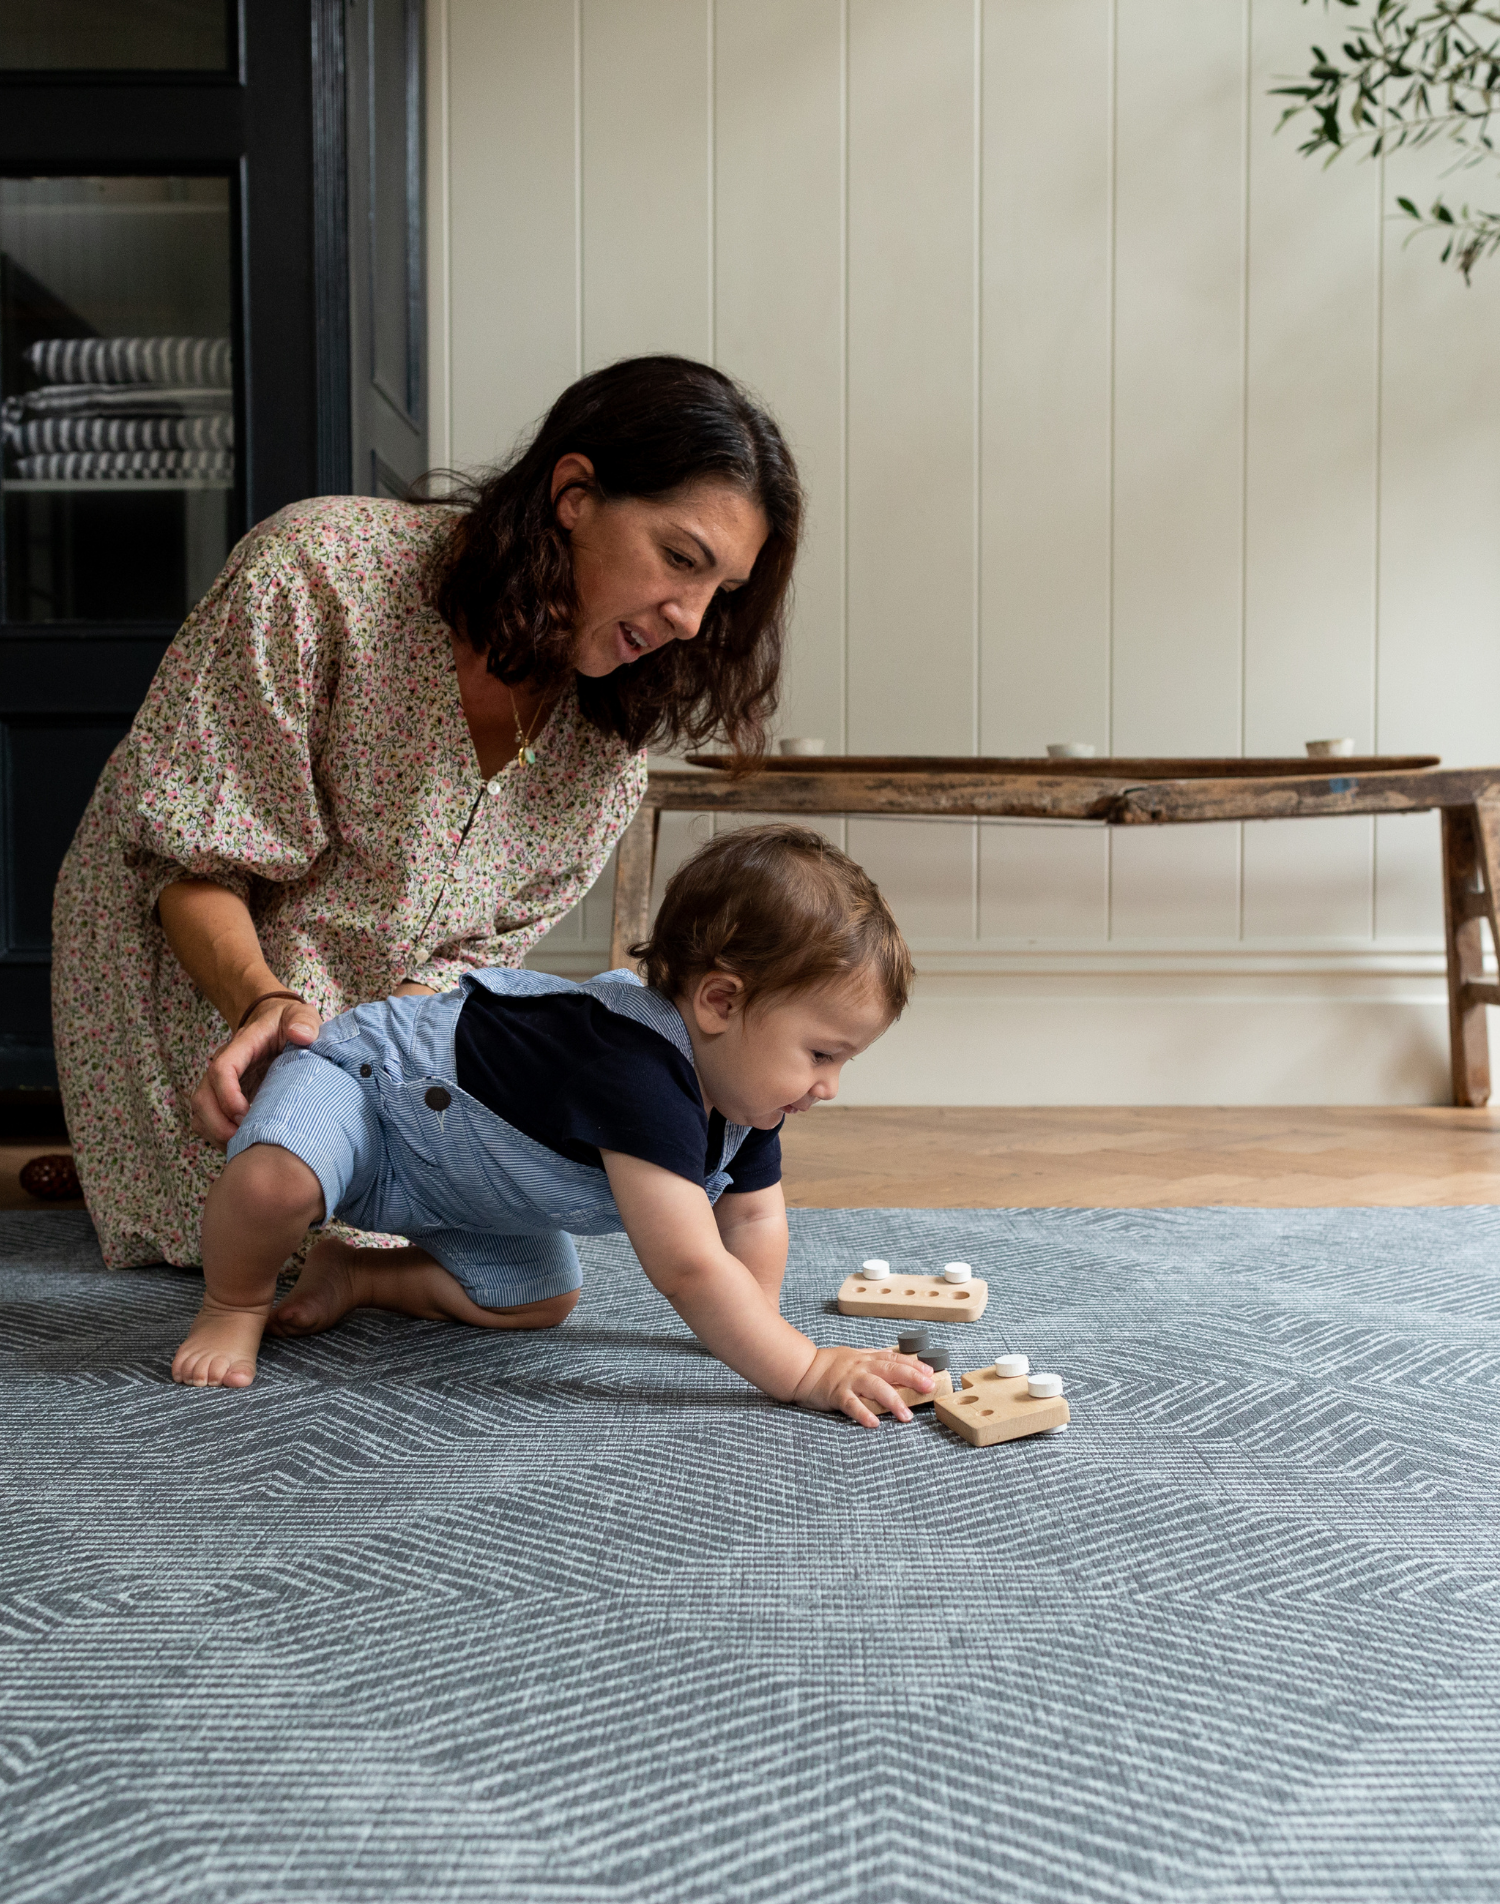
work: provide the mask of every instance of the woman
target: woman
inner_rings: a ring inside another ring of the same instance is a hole
[[[197,1264],[200,1208],[259,1077],[285,1043],[311,1043],[324,1017],[388,993],[447,990],[471,967],[514,965],[593,884],[643,795],[646,747],[723,736],[742,754],[757,754],[774,700],[802,506],[794,464],[776,425],[721,373],[687,360],[660,356],[615,364],[566,390],[518,460],[443,504],[332,497],[290,506],[249,534],[170,647],[130,733],[109,761],[61,870],[55,907],[54,1020],[60,1082],[81,1183],[108,1265]]]

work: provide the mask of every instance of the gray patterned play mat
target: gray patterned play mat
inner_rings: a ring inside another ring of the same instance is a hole
[[[961,1255],[992,1280],[989,1314],[948,1338],[959,1369],[1013,1347],[1066,1374],[1075,1423],[1067,1436],[978,1451],[926,1420],[874,1433],[773,1406],[704,1355],[613,1239],[584,1244],[585,1301],[561,1331],[512,1339],[365,1313],[323,1339],[270,1345],[256,1387],[239,1395],[174,1390],[166,1366],[197,1293],[185,1272],[104,1273],[82,1215],[0,1216],[0,1416],[5,1478],[0,1636],[0,1891],[7,1903],[299,1900],[808,1900],[808,1904],[943,1900],[1423,1901],[1500,1898],[1500,1217],[1486,1210],[813,1213],[796,1215],[787,1312],[820,1340],[893,1340],[894,1326],[838,1319],[826,1299],[860,1256],[928,1266]]]

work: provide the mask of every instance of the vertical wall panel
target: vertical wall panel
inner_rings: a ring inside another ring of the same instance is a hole
[[[1117,57],[1114,525],[1113,750],[1119,754],[1239,753],[1241,739],[1243,452],[1245,2],[1204,7],[1195,0],[1119,0]],[[1132,934],[1153,914],[1164,883],[1176,886],[1171,928],[1201,938],[1238,936],[1238,836],[1231,828],[1200,838],[1116,839],[1112,850],[1114,916],[1120,931]]]
[[[1247,431],[1245,744],[1247,752],[1301,754],[1306,739],[1348,734],[1364,752],[1374,738],[1377,393],[1382,185],[1379,167],[1342,161],[1325,171],[1296,150],[1307,134],[1296,120],[1274,135],[1284,101],[1267,97],[1278,77],[1308,65],[1308,12],[1263,2],[1255,7],[1251,96]]]
[[[1246,495],[1245,751],[1300,755],[1307,739],[1347,734],[1366,752],[1374,736],[1377,370],[1382,190],[1378,167],[1344,164],[1323,172],[1296,151],[1302,137],[1296,122],[1273,134],[1284,102],[1267,96],[1279,76],[1305,68],[1309,57],[1307,16],[1276,4],[1255,5],[1250,99]],[[1246,936],[1368,938],[1372,927],[1373,822],[1347,819],[1296,827],[1247,827],[1244,836],[1244,928]]]
[[[427,144],[425,180],[428,364],[428,441],[434,468],[452,466],[452,366],[451,362],[452,304],[451,246],[453,237],[450,193],[452,158],[450,0],[428,0],[425,12],[424,77]]]
[[[475,467],[503,454],[577,374],[575,167],[575,35],[573,6],[556,0],[449,0],[451,295],[452,462],[459,467]]]
[[[985,11],[984,59],[982,597],[981,751],[999,754],[1040,754],[1049,740],[1086,739],[1103,751],[1108,738],[1110,350],[1111,5],[1108,0],[991,0]],[[1037,75],[1054,69],[1068,74],[1065,86],[1038,85]]]
[[[993,822],[980,827],[980,939],[1009,945],[1045,942],[1073,944],[1103,941],[1108,929],[1108,837],[1104,827]]]
[[[782,733],[822,736],[832,752],[844,744],[843,277],[843,33],[841,0],[717,0],[715,30],[716,362],[765,397],[790,441],[809,497],[806,533],[797,575],[789,672],[779,725]]]
[[[1373,822],[1366,817],[1304,820],[1291,825],[1275,823],[1246,824],[1243,829],[1243,922],[1245,939],[1369,941],[1373,930]]]
[[[1437,260],[1439,247],[1426,235],[1405,246],[1400,223],[1387,233],[1385,270],[1378,742],[1384,750],[1439,750],[1452,765],[1490,763],[1500,757],[1500,390],[1492,371],[1500,321],[1500,260],[1480,264],[1471,287]],[[1378,829],[1378,927],[1382,933],[1432,935],[1441,921],[1434,824],[1381,822]],[[1386,164],[1387,193],[1404,192],[1425,206],[1441,190],[1450,201],[1484,197],[1473,173],[1443,179],[1452,151],[1441,146],[1422,153],[1395,153]]]
[[[973,743],[975,390],[974,383],[974,18],[971,0],[929,0],[916,10],[901,0],[851,0],[849,107],[849,537],[851,747],[858,751],[971,752]]]
[[[1237,826],[1222,824],[1177,827],[1133,827],[1118,830],[1111,835],[1113,881],[1111,923],[1114,938],[1147,940],[1159,945],[1230,935],[1236,915],[1238,892]]]
[[[712,355],[709,40],[709,0],[582,0],[583,332],[586,369],[632,355],[668,350],[704,359]]]
[[[1437,814],[1381,817],[1375,821],[1375,928],[1378,941],[1440,943],[1443,930],[1443,905],[1440,860],[1440,821]],[[1490,756],[1500,756],[1500,743],[1487,749]]]
[[[1243,416],[1244,4],[1201,5],[1198,0],[1119,0],[1117,135],[1114,751],[1127,754],[1236,753],[1240,746],[1240,684]]]
[[[983,36],[982,365],[980,752],[1039,755],[1049,740],[1085,739],[1104,751],[1109,729],[1110,272],[1112,0],[988,0]],[[1106,846],[1101,834],[995,825],[980,830],[980,936],[1006,940],[1103,936],[1107,918]],[[1037,74],[1065,71],[1066,85],[1037,85]]]
[[[972,752],[975,734],[975,450],[975,14],[973,0],[931,0],[917,9],[900,0],[849,0],[849,197],[848,434],[849,748],[856,752]],[[960,916],[972,934],[974,842],[969,828],[860,825],[866,858],[909,925],[935,903],[934,936],[948,938]]]
[[[974,826],[955,821],[908,819],[881,821],[850,816],[847,824],[848,850],[871,873],[888,899],[904,933],[915,943],[948,947],[955,941],[972,941],[974,931],[973,892]]]

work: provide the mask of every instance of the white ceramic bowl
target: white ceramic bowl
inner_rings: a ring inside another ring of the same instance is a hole
[[[825,742],[822,738],[795,737],[781,739],[778,744],[780,753],[784,756],[821,756],[824,752]]]
[[[1347,757],[1353,755],[1356,746],[1353,738],[1345,738],[1310,740],[1305,743],[1307,755],[1312,758],[1320,758]]]
[[[1054,759],[1085,759],[1094,757],[1096,750],[1093,744],[1074,741],[1047,744],[1046,750],[1048,757]]]

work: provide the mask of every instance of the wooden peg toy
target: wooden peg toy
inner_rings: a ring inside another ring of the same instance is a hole
[[[984,1312],[989,1292],[986,1281],[972,1276],[960,1283],[950,1282],[942,1275],[898,1275],[883,1265],[877,1270],[862,1270],[846,1278],[838,1292],[837,1303],[840,1314],[938,1322],[972,1322]]]
[[[962,1375],[962,1389],[935,1402],[935,1416],[972,1445],[983,1446],[1064,1428],[1070,1420],[1069,1405],[1059,1390],[1056,1394],[1033,1395],[1029,1387],[1034,1380],[1049,1389],[1056,1378],[999,1375],[994,1365]]]

